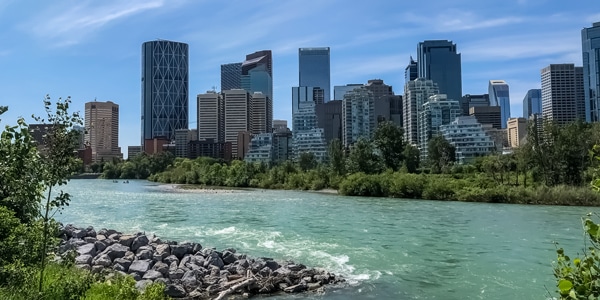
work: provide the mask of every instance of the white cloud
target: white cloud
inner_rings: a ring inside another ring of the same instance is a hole
[[[142,0],[135,0],[126,2],[116,1],[104,1],[102,5],[98,5],[99,2],[93,1],[82,1],[67,9],[63,7],[54,7],[51,9],[43,12],[27,22],[25,26],[29,28],[33,34],[42,39],[53,39],[57,43],[53,46],[67,46],[79,43],[83,38],[105,26],[124,18],[132,16],[143,12],[161,7],[165,4],[163,0],[144,1]]]
[[[429,33],[434,32],[442,33],[478,30],[515,24],[523,22],[523,18],[515,17],[488,18],[482,15],[471,12],[459,10],[450,10],[429,17],[425,17],[421,14],[413,13],[403,13],[400,18],[404,21],[414,26],[415,25],[420,29]]]

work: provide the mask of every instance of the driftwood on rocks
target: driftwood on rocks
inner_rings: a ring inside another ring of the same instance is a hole
[[[58,250],[59,256],[73,250],[76,254],[75,263],[78,268],[96,273],[111,274],[120,273],[130,275],[137,281],[136,288],[143,290],[148,284],[160,282],[165,285],[164,293],[172,298],[191,299],[222,299],[234,295],[250,296],[257,294],[296,293],[317,290],[322,291],[325,285],[341,283],[343,279],[322,269],[308,268],[304,265],[291,262],[279,262],[269,258],[251,258],[230,248],[219,251],[209,248],[203,248],[199,243],[183,243],[163,241],[154,236],[149,236],[143,233],[126,234],[110,229],[102,229],[96,232],[93,227],[79,228],[72,225],[61,226],[60,235],[62,240]]]

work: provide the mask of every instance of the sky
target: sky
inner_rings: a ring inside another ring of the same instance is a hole
[[[190,128],[196,128],[196,95],[220,87],[220,64],[244,61],[246,54],[267,49],[273,52],[274,118],[287,120],[291,126],[291,88],[298,85],[298,47],[331,47],[331,86],[366,82],[370,79],[383,79],[398,94],[403,94],[404,70],[412,56],[416,58],[417,43],[426,40],[450,40],[457,44],[457,51],[461,53],[463,94],[487,94],[489,80],[503,79],[510,85],[511,117],[522,117],[522,99],[529,89],[540,88],[540,69],[553,63],[572,63],[581,66],[581,29],[600,21],[600,0],[561,1],[551,0],[433,0],[411,1],[387,0],[360,1],[328,0],[234,0],[224,1],[202,0],[134,0],[123,1],[57,0],[52,1],[14,0],[0,0],[0,105],[9,107],[9,111],[0,117],[0,126],[15,124],[18,117],[24,117],[32,124],[31,114],[44,116],[43,99],[48,94],[53,99],[71,97],[73,110],[83,113],[85,101],[112,101],[120,105],[119,144],[126,156],[128,145],[139,145],[141,130],[141,46],[143,42],[160,39],[189,43]]]

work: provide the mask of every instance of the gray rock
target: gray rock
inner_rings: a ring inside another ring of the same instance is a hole
[[[108,267],[112,264],[112,260],[109,256],[105,254],[102,254],[93,259],[93,264],[95,265],[99,265],[103,266]]]
[[[143,277],[139,275],[141,274],[136,273],[130,273],[129,276],[131,276],[135,279],[133,280],[140,281],[142,278]]]
[[[237,259],[234,254],[234,253],[230,251],[226,251],[224,252],[223,253],[223,257],[222,259],[225,264],[230,264],[234,263]]]
[[[192,243],[192,253],[194,254],[202,250],[202,248],[201,244],[197,243]]]
[[[135,252],[141,247],[144,246],[148,245],[149,241],[148,237],[145,235],[141,235],[136,237],[135,238],[131,245],[131,250]]]
[[[83,240],[87,243],[94,243],[98,240],[94,237],[85,237]]]
[[[178,265],[177,262],[172,262],[169,267],[169,271],[172,272],[170,271],[174,271],[178,269]]]
[[[86,236],[89,237],[96,237],[97,233],[96,232],[92,226],[88,226],[90,227],[87,227],[85,231],[86,231]]]
[[[290,270],[285,267],[281,267],[279,268],[273,272],[273,276],[282,275],[287,277],[291,272],[291,270]]]
[[[306,284],[302,283],[301,284],[293,285],[295,286],[290,286],[284,289],[284,292],[291,293],[296,293],[304,291],[308,288]]]
[[[146,288],[149,285],[153,283],[153,281],[152,280],[142,279],[144,280],[137,281],[135,285],[135,288],[138,290],[143,292]]]
[[[107,247],[101,254],[105,254],[107,255],[113,260],[117,258],[121,258],[125,256],[126,252],[129,251],[129,248],[123,245],[115,243]]]
[[[156,262],[158,263],[155,263],[152,269],[157,271],[164,275],[168,275],[169,270],[169,266],[165,263],[161,262]]]
[[[181,298],[186,296],[186,292],[183,286],[179,284],[169,284],[166,286],[165,293],[166,295],[175,298]]]
[[[217,267],[217,268],[222,269],[225,265],[222,259],[218,257],[214,258],[215,257],[211,258],[210,257],[209,264],[210,265]]]
[[[170,246],[171,250],[171,254],[176,256],[177,258],[181,259],[187,254],[191,254],[192,252],[193,247],[192,245],[188,243],[183,243],[185,244],[176,245],[172,245]]]
[[[155,279],[162,278],[163,276],[161,273],[155,270],[149,270],[144,274],[145,275],[141,278],[154,281]]]
[[[272,271],[271,270],[271,269],[265,266],[264,268],[259,271],[259,274],[264,277],[268,277],[270,276]]]
[[[104,270],[105,266],[101,265],[94,265],[93,267],[92,265],[91,272],[93,274],[98,274],[102,272]]]
[[[202,284],[199,282],[195,271],[186,271],[181,279],[181,282],[187,292],[192,291]]]
[[[99,240],[95,242],[94,241],[94,245],[98,252],[100,252],[104,251],[107,247],[108,246],[106,242],[104,241],[107,239],[101,239],[103,240]]]
[[[116,233],[115,233],[108,235],[108,238],[113,240],[118,241],[121,235],[122,234]]]
[[[157,278],[155,281],[155,283],[163,283],[165,286],[171,283],[171,280],[168,278]]]
[[[131,273],[136,273],[140,275],[141,276],[149,270],[152,266],[152,261],[150,260],[137,260],[133,261],[129,268],[128,272]]]
[[[181,269],[176,269],[173,271],[170,270],[168,275],[171,280],[177,280],[182,278],[185,273],[185,271]]]
[[[272,260],[267,260],[265,264],[266,264],[266,267],[270,268],[272,271],[277,270],[280,266],[276,261]]]
[[[187,267],[186,266],[186,264],[191,261],[191,257],[192,256],[188,255],[184,257],[183,257],[179,263],[179,268]]]
[[[95,256],[96,254],[96,249],[94,243],[87,243],[89,244],[85,244],[78,247],[77,251],[79,255],[86,255]]]
[[[154,256],[156,257],[158,257],[161,258],[156,260],[162,260],[171,255],[171,250],[169,245],[167,244],[159,244],[160,245],[157,245],[155,250],[154,252]]]
[[[131,265],[132,263],[133,262],[124,258],[117,258],[119,259],[115,259],[114,261],[115,265],[117,263],[121,265],[125,268],[125,271],[127,271]]]
[[[205,261],[204,257],[203,257],[199,255],[193,255],[195,256],[191,256],[189,263],[190,263],[197,266],[204,266]]]
[[[89,271],[91,271],[91,266],[87,264],[78,264],[74,266],[78,267],[77,268]]]
[[[77,265],[84,264],[88,264],[88,265],[92,263],[93,258],[92,256],[88,254],[83,254],[85,255],[80,255],[75,258],[75,264],[79,264]]]
[[[129,251],[127,251],[123,257],[123,258],[131,261],[135,260],[135,254],[133,252]]]
[[[73,238],[77,238],[81,239],[85,237],[87,232],[84,230],[77,229],[72,231],[72,236]]]
[[[173,261],[174,262],[178,265],[179,264],[179,260],[176,256],[172,255],[170,255],[163,259],[162,259],[166,264],[171,265]]]
[[[151,259],[153,258],[153,254],[152,250],[142,250],[141,252],[140,250],[136,256],[136,258],[142,260],[147,259]]]
[[[309,290],[315,290],[320,288],[321,286],[321,284],[317,282],[318,283],[308,283],[307,288]]]
[[[104,235],[98,234],[97,236],[96,234],[96,239],[100,241],[105,239],[108,238]]]
[[[119,239],[119,243],[125,246],[130,247],[131,247],[132,244],[134,239],[137,238],[133,235],[121,235]]]
[[[128,269],[126,267],[119,263],[114,263],[113,268],[116,271],[122,272],[126,273]]]

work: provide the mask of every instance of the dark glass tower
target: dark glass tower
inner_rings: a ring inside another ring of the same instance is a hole
[[[446,94],[448,99],[455,100],[460,100],[462,96],[461,61],[461,54],[456,52],[456,44],[446,40],[430,40],[418,43],[417,55],[418,77],[432,80],[438,85],[440,94]]]
[[[324,103],[328,102],[331,96],[330,87],[330,47],[320,47],[318,48],[299,48],[299,87],[310,87],[323,89],[324,94]]]
[[[534,114],[542,114],[542,105],[541,100],[542,98],[541,93],[541,89],[530,89],[525,96],[523,100],[523,117],[526,118]]]
[[[188,101],[189,80],[188,75],[188,44],[164,40],[157,40],[143,43],[142,48],[142,87],[141,108],[142,146],[145,139],[152,139],[156,137],[164,137],[170,140],[175,140],[175,129],[188,129]]]
[[[585,118],[587,122],[596,122],[600,121],[600,22],[595,22],[591,28],[585,28],[582,30],[583,78],[585,106]]]
[[[241,81],[242,67],[242,63],[230,63],[221,65],[221,91],[235,89],[241,89]]]
[[[416,79],[417,77],[418,79],[418,66],[417,62],[415,62],[411,55],[410,60],[410,62],[409,63],[405,69],[405,83]]]

